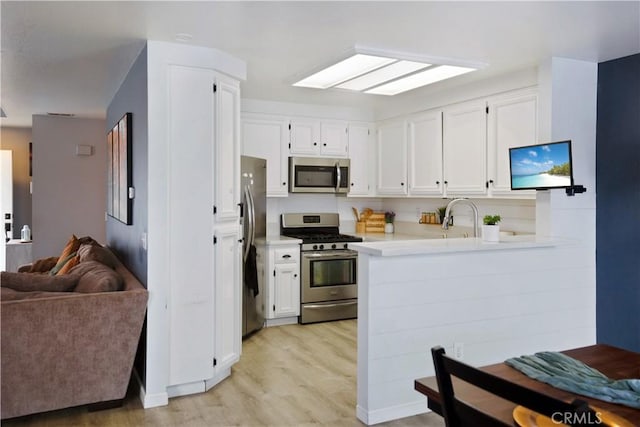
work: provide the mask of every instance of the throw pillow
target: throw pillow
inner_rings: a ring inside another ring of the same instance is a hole
[[[57,275],[62,268],[72,259],[78,254],[75,252],[73,252],[64,258],[61,257],[56,265],[49,271],[49,275],[53,276]]]
[[[59,270],[56,275],[61,275],[68,274],[70,270],[74,267],[79,264],[79,256],[75,255],[64,264]]]
[[[66,244],[62,252],[58,258],[59,260],[63,260],[67,258],[67,257],[78,250],[80,245],[80,242],[75,235],[72,235],[68,242]]]
[[[50,271],[56,265],[58,261],[58,257],[48,257],[50,258],[39,259],[35,261],[27,268],[23,268],[19,269],[19,272],[42,273]]]
[[[79,278],[78,283],[74,292],[90,293],[103,292],[111,292],[123,290],[123,279],[117,272],[105,265],[97,261],[85,261],[80,263],[68,273]]]
[[[1,272],[0,280],[2,287],[6,287],[18,291],[26,292],[35,291],[62,292],[68,292],[73,290],[76,286],[78,282],[78,277],[66,275],[62,276],[56,276],[44,275],[36,273],[23,273],[5,272]]]
[[[84,244],[79,247],[78,253],[79,261],[81,262],[92,261],[96,261],[114,269],[117,264],[114,255],[107,249],[101,246],[95,245]]]

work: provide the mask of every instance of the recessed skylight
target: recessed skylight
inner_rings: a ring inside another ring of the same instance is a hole
[[[453,66],[447,65],[441,65],[391,82],[366,91],[364,93],[383,95],[394,95],[456,76],[464,74],[475,70],[475,68]]]
[[[357,91],[361,91],[378,85],[425,68],[431,64],[409,61],[400,61],[396,62],[340,84],[334,87]]]
[[[324,69],[312,75],[293,84],[294,86],[324,89],[332,87],[345,81],[369,72],[388,64],[395,62],[396,60],[392,58],[360,54],[356,54],[348,58]]]
[[[349,57],[335,64],[314,73],[310,76],[296,82],[292,86],[320,89],[336,88],[378,95],[393,95],[473,71],[486,65],[444,58],[428,58],[406,53],[400,54],[381,50],[356,48]]]

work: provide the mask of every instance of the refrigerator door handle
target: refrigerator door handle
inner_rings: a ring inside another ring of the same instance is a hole
[[[248,225],[247,234],[244,238],[245,246],[243,256],[243,261],[246,261],[252,244],[254,244],[255,240],[255,208],[253,199],[249,184],[245,188],[246,215],[245,219]]]

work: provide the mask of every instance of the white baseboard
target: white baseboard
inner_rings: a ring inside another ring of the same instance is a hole
[[[379,409],[372,411],[368,411],[359,405],[356,408],[356,415],[358,419],[367,425],[372,425],[392,420],[396,420],[407,417],[426,413],[431,411],[427,407],[424,399],[400,405]]]
[[[231,368],[228,368],[212,378],[207,380],[205,380],[205,391],[207,391],[231,375]]]
[[[298,318],[299,317],[296,316],[292,317],[279,318],[271,319],[265,319],[265,326],[268,327],[275,326],[279,326],[293,324],[297,324],[298,322]]]
[[[139,398],[141,402],[144,409],[168,405],[168,397],[167,393],[147,394],[143,383],[137,371],[134,368],[133,372],[135,381],[139,388]]]
[[[169,398],[188,395],[193,394],[202,393],[206,391],[205,386],[205,381],[195,381],[195,382],[180,384],[167,387],[167,393]]]

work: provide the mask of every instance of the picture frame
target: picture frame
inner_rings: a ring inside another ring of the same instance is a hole
[[[132,131],[132,113],[126,113],[114,126],[107,134],[107,214],[121,222],[128,225],[132,225],[132,198],[129,191],[132,186]]]

